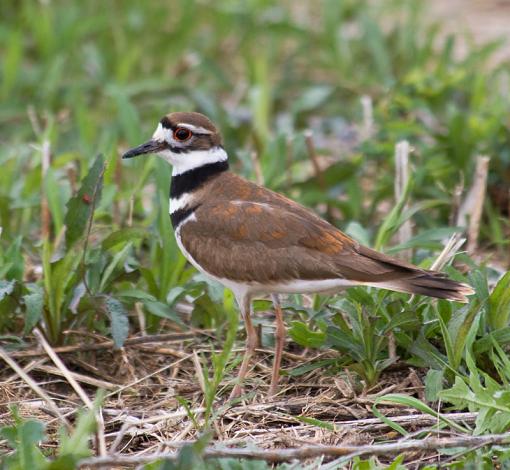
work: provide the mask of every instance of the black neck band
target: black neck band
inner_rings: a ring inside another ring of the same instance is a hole
[[[176,211],[170,214],[171,222],[174,229],[175,231],[180,224],[182,222],[194,213],[194,211],[199,207],[198,205],[190,208],[185,208],[179,209]]]
[[[172,177],[170,189],[170,199],[178,199],[182,194],[191,192],[197,189],[213,176],[214,176],[229,169],[229,165],[227,160],[207,164]]]

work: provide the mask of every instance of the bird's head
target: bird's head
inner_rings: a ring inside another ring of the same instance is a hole
[[[175,112],[164,116],[160,121],[151,139],[145,143],[129,150],[121,157],[125,159],[145,154],[154,154],[161,157],[173,166],[173,175],[177,175],[204,165],[224,161],[228,158],[222,144],[221,135],[212,122],[204,115],[194,112]]]

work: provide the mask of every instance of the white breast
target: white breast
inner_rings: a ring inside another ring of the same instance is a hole
[[[170,198],[169,203],[169,210],[170,214],[172,214],[179,210],[187,207],[192,205],[193,199],[193,193],[184,193],[178,198]]]

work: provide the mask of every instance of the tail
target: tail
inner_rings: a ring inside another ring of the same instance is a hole
[[[415,277],[406,278],[378,283],[370,283],[370,285],[395,291],[413,294],[418,294],[436,298],[444,299],[466,303],[468,302],[468,296],[475,293],[471,286],[450,279],[441,273],[430,271],[419,271]]]
[[[473,288],[466,284],[449,279],[446,274],[435,271],[429,271],[362,246],[360,246],[357,253],[361,256],[356,257],[356,274],[350,278],[357,278],[365,285],[407,293],[425,295],[431,297],[467,303],[467,296],[474,294]]]

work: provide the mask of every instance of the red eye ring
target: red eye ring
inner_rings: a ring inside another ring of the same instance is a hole
[[[183,142],[191,138],[192,134],[191,130],[188,129],[184,127],[179,127],[174,130],[173,136],[175,140]]]

